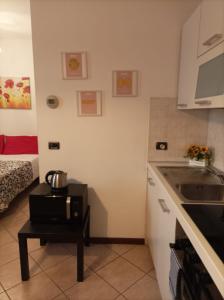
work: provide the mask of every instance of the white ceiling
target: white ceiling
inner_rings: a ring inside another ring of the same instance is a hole
[[[8,38],[13,37],[30,36],[31,34],[31,24],[30,9],[30,5],[29,0],[0,0],[0,37]]]

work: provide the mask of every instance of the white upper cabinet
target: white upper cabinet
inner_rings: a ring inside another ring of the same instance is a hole
[[[223,73],[224,67],[224,42],[215,47],[210,51],[203,55],[198,58],[197,79],[196,89],[195,96],[195,107],[202,108],[224,108],[224,71]]]
[[[224,0],[203,0],[201,4],[201,10],[200,29],[198,49],[198,56],[200,56],[211,49],[224,40]]]
[[[198,39],[199,35],[200,13],[200,7],[198,7],[184,25],[182,31],[181,49],[180,64],[179,76],[178,93],[178,101],[177,106],[179,109],[194,108],[194,101],[196,88],[197,76],[197,61]]]
[[[224,108],[224,75],[223,71],[224,65],[224,0],[204,0],[198,8],[194,12],[184,25],[182,32],[181,50],[178,92],[178,101],[177,105],[178,109]]]

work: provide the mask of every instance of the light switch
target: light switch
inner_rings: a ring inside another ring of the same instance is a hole
[[[60,143],[58,142],[49,142],[48,145],[48,149],[53,150],[59,150],[60,148]]]

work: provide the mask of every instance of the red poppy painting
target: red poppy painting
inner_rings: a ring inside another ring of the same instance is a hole
[[[30,78],[28,77],[14,78],[6,78],[0,77],[0,108],[24,109],[31,109],[31,102],[30,83]]]

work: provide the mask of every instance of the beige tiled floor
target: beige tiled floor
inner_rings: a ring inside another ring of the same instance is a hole
[[[28,217],[28,205],[27,194],[25,193],[14,200],[13,204],[7,212],[0,216],[0,300],[48,300],[52,299],[59,300],[69,299],[84,300],[161,300],[160,296],[155,273],[148,247],[141,245],[92,245],[85,249],[85,280],[81,283],[76,283],[76,253],[74,244],[51,244],[41,247],[38,240],[29,240],[28,244],[30,269],[30,280],[25,282],[21,282],[18,246],[17,239],[17,231]]]

